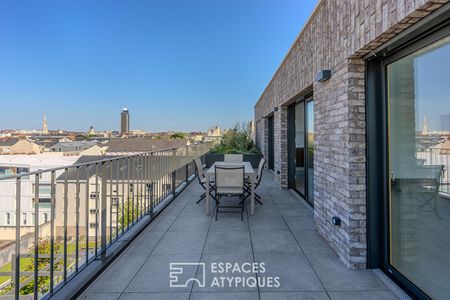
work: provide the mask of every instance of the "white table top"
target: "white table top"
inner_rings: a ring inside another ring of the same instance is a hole
[[[236,162],[229,162],[219,161],[221,162],[216,162],[204,173],[208,176],[213,176],[215,173],[215,166],[240,166],[244,165],[244,172],[246,176],[251,175],[253,175],[255,172],[253,168],[252,167],[250,162],[240,162],[242,163]]]

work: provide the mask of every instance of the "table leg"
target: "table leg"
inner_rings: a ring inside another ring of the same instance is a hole
[[[209,215],[210,213],[210,191],[209,176],[206,176],[206,188],[205,205],[205,211],[206,215]]]
[[[254,176],[250,176],[251,180],[251,215],[254,215],[255,200],[254,193]]]

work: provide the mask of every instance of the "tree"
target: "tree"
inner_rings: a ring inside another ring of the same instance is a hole
[[[173,134],[170,137],[170,139],[184,139],[186,138],[186,134],[182,132],[177,132]]]

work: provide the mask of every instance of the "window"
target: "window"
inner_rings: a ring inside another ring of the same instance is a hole
[[[97,228],[97,224],[95,223],[91,223],[90,222],[89,227],[94,229]]]
[[[94,199],[98,198],[98,194],[100,193],[92,192],[90,194],[90,199]]]
[[[11,225],[11,213],[7,212],[6,215],[6,219],[5,221],[6,225]]]
[[[129,184],[129,192],[132,193],[133,191],[133,184]]]
[[[450,278],[450,262],[447,257],[450,234],[445,222],[450,206],[448,185],[444,175],[450,164],[449,153],[450,122],[449,87],[447,74],[450,67],[450,35],[418,49],[411,48],[411,52],[398,58],[394,56],[386,61],[386,70],[388,118],[387,126],[388,156],[387,166],[389,175],[388,186],[389,234],[388,238],[389,252],[389,264],[429,296],[434,299],[448,299],[448,278]]]
[[[90,213],[92,214],[96,214],[98,210],[96,209],[90,209]]]
[[[22,223],[23,225],[27,225],[27,213],[22,213]]]
[[[114,207],[116,207],[118,203],[118,199],[116,197],[112,197],[111,205]]]
[[[48,213],[43,213],[43,222],[46,223],[48,222]]]

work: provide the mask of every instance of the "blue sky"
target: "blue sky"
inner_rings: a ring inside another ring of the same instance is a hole
[[[253,118],[253,106],[266,86],[315,6],[317,1],[281,0],[142,0],[102,1],[98,0],[74,1],[41,1],[1,0],[0,8],[0,128],[41,128],[42,114],[46,112],[50,129],[87,130],[91,124],[97,130],[119,130],[119,115],[122,107],[128,107],[131,115],[131,128],[151,131],[170,130],[204,130],[215,124],[225,127]]]

